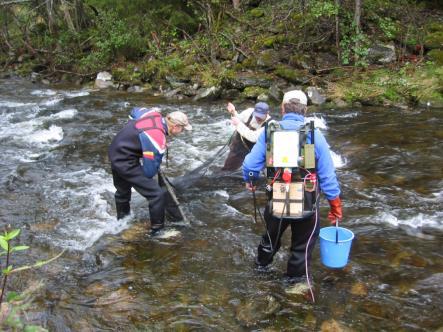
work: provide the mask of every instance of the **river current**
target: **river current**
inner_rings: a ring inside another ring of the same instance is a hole
[[[109,142],[127,120],[131,108],[138,105],[159,106],[164,113],[179,110],[188,114],[194,130],[170,140],[168,167],[163,163],[163,170],[172,179],[200,165],[226,144],[232,133],[223,101],[200,103],[177,101],[113,91],[104,92],[70,86],[49,87],[13,79],[0,81],[0,222],[2,227],[21,228],[21,234],[14,243],[31,246],[27,251],[14,253],[12,263],[16,267],[48,259],[65,250],[61,257],[40,268],[13,275],[7,289],[28,293],[27,321],[53,331],[248,330],[298,330],[302,331],[325,330],[338,327],[346,330],[427,331],[442,328],[443,296],[443,109],[398,109],[373,107],[315,110],[310,114],[330,144],[343,194],[344,218],[342,226],[352,230],[355,235],[348,265],[342,270],[330,270],[321,265],[317,243],[311,269],[316,300],[314,304],[306,297],[288,293],[284,276],[289,244],[288,233],[283,238],[283,244],[270,270],[265,273],[254,270],[255,253],[264,225],[254,222],[253,200],[238,177],[217,177],[210,169],[198,183],[178,196],[191,225],[168,226],[167,236],[156,239],[146,237],[148,214],[147,202],[135,192],[131,203],[132,215],[120,221],[115,219],[114,190],[107,153]],[[321,199],[321,225],[327,226],[328,201]],[[258,194],[258,205],[263,206],[266,198],[262,187]],[[223,155],[211,167],[215,170],[223,164]],[[279,118],[277,106],[272,115]],[[253,102],[236,107],[251,107]]]

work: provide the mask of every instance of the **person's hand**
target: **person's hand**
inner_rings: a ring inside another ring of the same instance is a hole
[[[245,183],[245,185],[246,189],[252,192],[256,191],[256,186],[249,182]]]
[[[229,102],[227,106],[227,111],[233,116],[235,116],[236,112],[235,106],[233,104]]]
[[[236,126],[240,123],[240,119],[239,118],[234,116],[234,117],[231,118],[231,124],[236,127],[238,127]]]
[[[328,214],[328,219],[330,220],[331,224],[335,225],[338,219],[340,222],[343,217],[342,212],[342,204],[339,196],[338,195],[335,199],[329,200],[328,201],[330,206],[330,210]]]

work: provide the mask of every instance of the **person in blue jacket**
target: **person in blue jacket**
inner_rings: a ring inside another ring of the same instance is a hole
[[[291,241],[290,254],[287,266],[287,276],[294,280],[301,279],[307,274],[307,268],[310,263],[312,251],[319,234],[318,203],[316,203],[315,212],[312,216],[305,219],[297,220],[284,219],[273,216],[270,210],[270,204],[266,205],[264,214],[267,230],[263,236],[258,248],[256,263],[259,268],[265,267],[271,263],[275,254],[280,247],[282,234],[291,225]],[[320,131],[316,129],[314,133],[316,173],[320,189],[329,201],[330,207],[328,217],[333,224],[342,218],[342,206],[340,198],[340,189],[327,141]],[[304,125],[304,119],[307,109],[307,96],[300,90],[295,90],[285,93],[281,107],[282,119],[279,123],[283,130],[300,130]],[[266,133],[262,133],[251,151],[245,158],[242,169],[246,188],[251,191],[255,191],[254,181],[258,179],[260,172],[265,168],[266,150]],[[310,135],[308,135],[306,143],[310,144]]]
[[[158,173],[163,156],[166,151],[166,137],[177,135],[186,130],[192,130],[186,115],[179,111],[171,112],[164,118],[157,108],[136,108],[131,111],[130,119],[120,132],[115,136],[109,148],[108,154],[110,159],[114,185],[116,189],[115,198],[117,215],[117,219],[121,219],[130,214],[131,187],[133,188],[149,201],[151,228],[150,234],[155,235],[164,227],[165,211],[169,213],[174,221],[178,221],[182,217],[171,196],[153,177]]]

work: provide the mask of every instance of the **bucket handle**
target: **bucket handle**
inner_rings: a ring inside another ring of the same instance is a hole
[[[337,245],[338,241],[338,226],[339,220],[337,217],[335,225],[336,229],[336,241],[335,241]]]

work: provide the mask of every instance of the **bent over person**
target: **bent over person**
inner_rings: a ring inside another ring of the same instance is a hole
[[[166,151],[166,137],[180,134],[184,130],[192,130],[186,115],[178,110],[163,117],[157,108],[134,108],[131,113],[130,119],[120,132],[115,136],[109,148],[109,157],[111,164],[114,185],[116,189],[115,197],[117,216],[118,220],[130,214],[131,187],[148,200],[151,223],[150,235],[154,235],[164,227],[165,211],[172,216],[172,221],[180,221],[182,217],[170,194],[153,179],[159,171],[163,156]]]
[[[246,157],[243,164],[243,177],[249,190],[255,190],[254,181],[259,177],[259,173],[266,167],[268,201],[264,213],[264,217],[267,229],[258,247],[256,263],[259,267],[265,267],[272,262],[274,255],[280,249],[282,235],[289,225],[291,229],[291,241],[290,254],[287,266],[287,276],[296,282],[303,280],[309,266],[314,245],[319,235],[319,206],[318,201],[320,190],[329,201],[330,207],[328,218],[334,223],[342,218],[342,209],[340,197],[340,190],[328,144],[321,132],[314,128],[314,123],[306,124],[304,117],[307,110],[307,96],[300,90],[288,91],[284,96],[282,104],[282,121],[270,121],[266,131],[262,133],[252,150]]]
[[[236,130],[229,147],[230,151],[222,169],[226,171],[234,171],[240,168],[246,155],[248,154],[254,145],[264,128],[265,123],[270,120],[268,103],[260,102],[255,105],[255,108],[249,108],[238,114],[233,103],[228,103],[227,108],[228,112],[232,115],[231,121]]]

